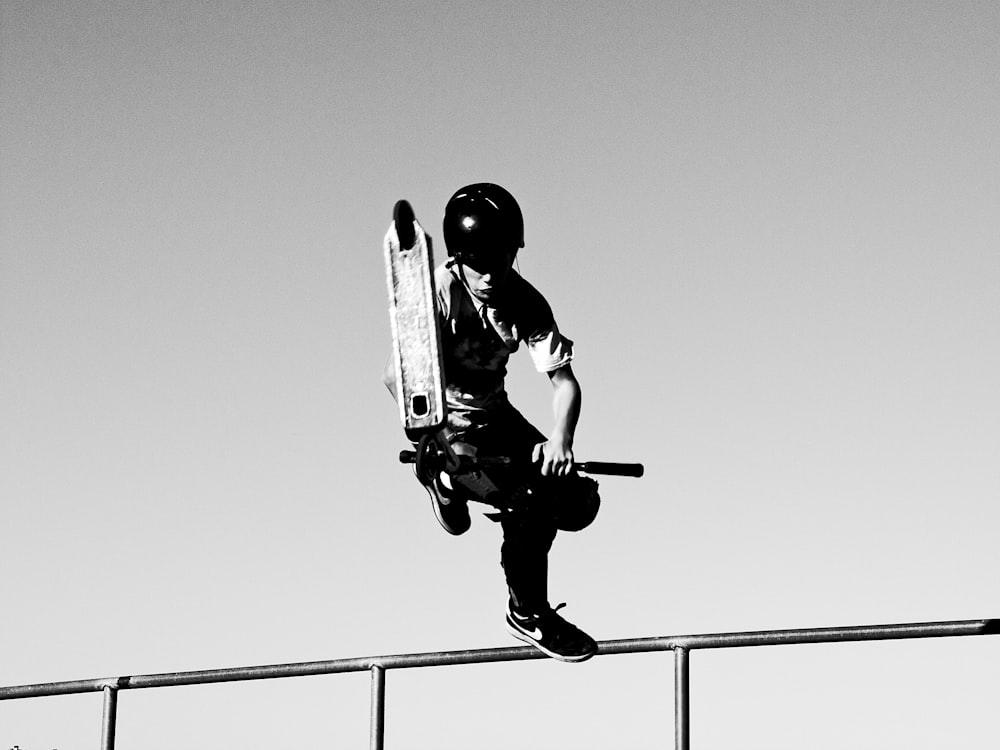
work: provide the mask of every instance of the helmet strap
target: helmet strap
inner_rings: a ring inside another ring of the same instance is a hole
[[[452,269],[457,266],[458,276],[463,285],[470,295],[472,295],[472,291],[468,283],[461,257],[461,253],[457,253],[449,258],[446,262],[446,268]]]

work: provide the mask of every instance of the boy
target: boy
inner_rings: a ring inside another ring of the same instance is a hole
[[[512,268],[517,253],[524,244],[523,215],[514,197],[503,188],[487,182],[462,187],[447,203],[444,219],[444,237],[449,258],[435,273],[448,420],[440,441],[447,454],[449,471],[436,476],[419,477],[430,495],[434,512],[442,526],[453,535],[463,534],[470,526],[468,499],[483,500],[502,509],[491,517],[503,526],[501,560],[509,592],[506,620],[508,632],[556,659],[571,662],[585,661],[597,652],[596,641],[557,614],[547,601],[547,558],[558,529],[577,530],[591,523],[600,503],[596,481],[573,472],[573,439],[580,412],[581,389],[570,365],[574,344],[560,333],[546,299]],[[553,387],[554,428],[547,439],[510,404],[504,386],[507,360],[524,341],[537,370],[547,374]],[[511,465],[468,471],[475,454],[512,457]],[[383,379],[395,395],[395,374],[390,363]]]

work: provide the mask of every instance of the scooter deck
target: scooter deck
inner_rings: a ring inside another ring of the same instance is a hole
[[[396,399],[399,406],[401,422],[408,436],[414,439],[444,426],[445,409],[440,338],[435,302],[434,269],[431,239],[417,222],[408,201],[400,200],[394,208],[393,219],[384,241],[384,251],[396,377]]]

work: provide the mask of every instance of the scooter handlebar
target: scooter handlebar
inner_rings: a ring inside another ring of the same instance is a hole
[[[644,465],[639,463],[617,463],[597,461],[588,461],[584,462],[574,462],[574,470],[589,474],[623,476],[639,478],[644,475]],[[491,457],[477,457],[474,463],[484,467],[502,465],[509,465],[513,462],[507,457],[495,456]],[[399,463],[415,463],[417,459],[417,452],[412,450],[402,450],[399,455]]]

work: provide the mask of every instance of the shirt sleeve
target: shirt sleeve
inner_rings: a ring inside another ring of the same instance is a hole
[[[561,334],[554,321],[549,328],[537,332],[530,337],[527,342],[527,348],[537,371],[541,373],[548,373],[566,365],[574,358],[574,345],[572,341]]]

